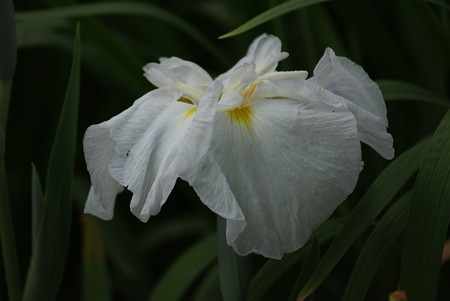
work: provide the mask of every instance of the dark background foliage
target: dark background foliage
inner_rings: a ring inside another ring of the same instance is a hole
[[[6,165],[21,274],[25,280],[31,254],[31,162],[35,164],[43,184],[46,177],[49,157],[61,110],[71,65],[73,39],[77,20],[81,29],[81,81],[73,190],[73,206],[69,250],[57,300],[145,300],[155,293],[164,274],[190,248],[216,231],[216,216],[203,206],[187,183],[179,181],[160,214],[143,224],[129,212],[130,193],[122,193],[117,201],[114,220],[106,222],[81,213],[90,183],[82,152],[82,137],[88,126],[108,119],[130,106],[135,99],[154,88],[142,75],[143,64],[157,61],[159,57],[175,56],[195,62],[214,76],[225,71],[244,54],[251,41],[265,31],[281,37],[284,49],[291,56],[279,66],[284,70],[312,70],[326,47],[332,47],[338,55],[345,56],[361,65],[375,81],[388,79],[406,82],[429,91],[432,96],[448,103],[450,46],[448,2],[410,0],[344,0],[327,2],[296,10],[237,36],[220,40],[216,38],[260,13],[284,1],[268,0],[257,2],[236,0],[154,1],[139,1],[171,13],[169,21],[161,19],[162,13],[157,11],[154,17],[127,13],[107,14],[95,17],[37,18],[31,21],[17,18],[18,57],[11,98],[7,139]],[[402,101],[387,101],[390,134],[394,135],[396,154],[402,153],[424,138],[433,134],[446,112],[446,107],[413,100],[405,95]],[[187,281],[181,300],[220,300],[216,258],[214,254],[197,274],[192,274],[197,262],[174,278],[173,288]],[[373,229],[373,224],[353,245],[318,289],[314,300],[340,300],[364,243]],[[398,288],[403,239],[401,234],[386,255],[368,291],[366,300],[387,300],[387,295]],[[335,216],[348,216],[371,184],[390,162],[385,161],[370,148],[363,146],[365,166],[355,191],[336,211]],[[303,262],[303,258],[288,268],[265,295],[264,300],[286,300],[289,296]],[[51,0],[19,0],[14,3],[17,14],[71,5],[95,3],[91,1]],[[450,300],[449,263],[442,263],[439,284],[439,300]],[[249,273],[252,277],[267,262],[263,257],[251,256]],[[4,273],[0,273],[0,299],[8,300]],[[197,39],[190,35],[188,27],[175,25],[182,20],[202,36]],[[205,253],[216,253],[215,244],[209,244],[200,258],[209,258]],[[414,183],[412,178],[400,191],[398,195],[410,190]],[[330,244],[324,241],[318,248],[323,254]],[[124,7],[133,2],[120,2]]]

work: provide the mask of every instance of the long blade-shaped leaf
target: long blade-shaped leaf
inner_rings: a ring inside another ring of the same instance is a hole
[[[318,262],[320,258],[320,250],[319,237],[316,235],[313,239],[313,241],[308,254],[306,257],[305,261],[302,266],[298,277],[295,283],[288,301],[296,301],[299,293],[302,288],[316,267]]]
[[[221,39],[226,38],[240,34],[275,18],[292,11],[298,9],[311,5],[323,2],[330,1],[328,0],[290,0],[274,7],[262,13],[243,24],[230,32],[219,37]]]
[[[210,235],[192,247],[181,256],[168,270],[161,279],[148,300],[155,301],[163,300],[168,301],[183,300],[182,298],[187,289],[196,281],[198,277],[213,261],[216,257],[216,247],[215,243],[216,239],[216,235]]]
[[[82,291],[83,301],[103,301],[112,300],[111,289],[107,269],[105,263],[105,256],[100,231],[95,219],[88,215],[84,215],[82,220],[83,222],[83,289]]]
[[[36,10],[28,12],[23,12],[17,13],[16,17],[19,22],[45,20],[67,18],[76,18],[118,14],[127,15],[138,15],[154,18],[168,23],[174,26],[183,32],[190,36],[211,53],[219,62],[225,65],[230,64],[228,56],[200,31],[184,20],[171,12],[147,3],[137,2],[106,1],[104,2],[81,4],[42,10]]]
[[[79,30],[77,30],[74,47],[72,66],[65,98],[56,133],[50,157],[47,175],[43,214],[42,214],[36,248],[33,252],[24,292],[24,301],[53,300],[56,296],[63,275],[69,240],[71,219],[71,189],[75,152],[78,109],[80,64],[80,43]]]
[[[436,300],[441,257],[450,217],[450,111],[448,111],[439,125],[433,136],[422,163],[420,167],[416,182],[407,225],[403,249],[400,286],[406,291],[409,300]]]
[[[343,300],[350,301],[364,300],[371,283],[378,269],[395,242],[406,227],[407,215],[412,195],[412,190],[401,197],[389,210],[381,219],[367,240],[359,256],[347,285]]]
[[[9,196],[5,164],[5,136],[7,124],[11,89],[13,76],[15,72],[17,51],[16,46],[16,38],[14,12],[13,0],[2,0],[0,3],[0,39],[1,43],[0,50],[0,240],[5,270],[9,300],[14,301],[19,300],[21,293],[21,285],[20,274],[15,241]]]
[[[427,90],[412,84],[406,82],[394,80],[378,80],[377,83],[382,91],[384,97],[386,101],[411,100],[418,101],[450,108],[450,101],[444,98],[439,97]]]
[[[334,240],[322,258],[316,270],[301,291],[301,296],[306,297],[310,294],[319,286],[350,247],[365,230],[368,226],[393,198],[419,167],[421,159],[425,151],[428,141],[423,141],[400,156],[387,167],[374,182],[367,191],[354,210],[348,221],[339,234]]]
[[[4,0],[0,2],[0,40],[2,44],[2,47],[0,47],[0,80],[11,80],[15,72],[16,66],[17,47],[16,42],[15,16],[14,11],[13,0]],[[1,123],[0,125],[4,127]]]
[[[240,256],[226,243],[226,220],[218,215],[217,218],[217,229],[218,235],[217,239],[218,247],[218,259],[220,283],[222,294],[223,301],[234,301],[245,300],[251,280],[249,258],[245,256]]]
[[[307,245],[293,253],[285,255],[282,260],[269,260],[258,272],[252,280],[249,293],[248,301],[254,301],[261,300],[271,288],[276,281],[278,280],[292,268],[300,262],[307,255],[308,247],[312,245],[312,240]],[[321,242],[325,243],[329,241],[339,233],[346,220],[345,218],[340,217],[338,218],[332,218],[323,223],[316,232],[319,236]]]
[[[41,182],[38,172],[34,164],[32,164],[31,194],[32,194],[31,198],[32,216],[31,228],[32,240],[32,250],[35,250],[37,242],[42,214],[43,210],[43,194]]]
[[[0,195],[0,238],[5,268],[6,278],[8,289],[8,295],[10,299],[14,301],[20,299],[21,284],[18,260],[17,256],[16,245],[13,227],[7,181],[5,161],[5,129],[9,99],[10,95],[11,81],[6,81],[0,80],[0,110],[4,109],[4,112],[0,112]]]

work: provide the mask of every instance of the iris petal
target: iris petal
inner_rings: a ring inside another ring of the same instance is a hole
[[[215,123],[215,129],[212,152],[223,172],[245,216],[247,225],[238,239],[228,238],[228,241],[241,256],[253,252],[272,258],[281,258],[284,253],[294,251],[304,244],[313,230],[331,214],[334,210],[353,190],[360,170],[360,144],[357,135],[355,117],[349,112],[334,112],[332,107],[322,104],[306,104],[284,99],[262,99],[254,102],[247,110],[248,119],[231,117],[229,112],[218,112]],[[228,220],[227,225],[231,231],[240,228],[239,222]]]
[[[89,213],[100,217],[104,219],[111,219],[113,215],[114,204],[116,195],[123,190],[119,177],[109,173],[110,162],[116,158],[124,157],[136,138],[137,139],[152,120],[151,116],[157,116],[171,101],[175,101],[180,94],[178,91],[170,88],[166,88],[153,91],[148,93],[139,99],[127,110],[109,120],[99,124],[90,126],[85,133],[83,144],[87,168],[91,176],[91,181],[92,185],[85,208],[85,213]]]
[[[347,58],[336,56],[332,49],[327,48],[324,54],[314,69],[314,76],[309,80],[324,88],[352,102],[367,111],[379,117],[387,127],[387,112],[382,93],[377,84],[369,78],[368,74],[364,71],[362,67],[356,64]]]
[[[323,103],[331,106],[340,111],[349,111],[355,116],[357,123],[357,127],[360,140],[373,148],[386,159],[392,159],[394,155],[393,140],[392,136],[386,131],[386,125],[380,116],[378,116],[350,101],[325,89],[309,80],[284,79],[282,80],[272,80],[267,83],[259,85],[258,89],[254,92],[254,96],[259,98],[268,97],[283,97],[293,99],[307,103]]]

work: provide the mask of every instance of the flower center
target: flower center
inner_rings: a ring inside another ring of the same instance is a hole
[[[251,124],[254,116],[253,109],[251,106],[246,106],[244,107],[238,107],[233,110],[227,111],[226,112],[231,122],[237,122],[242,130],[242,126],[244,126],[250,134],[251,126]]]

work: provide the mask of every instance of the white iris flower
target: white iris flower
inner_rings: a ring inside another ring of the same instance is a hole
[[[116,195],[126,187],[133,195],[130,206],[133,213],[144,222],[158,213],[170,194],[178,177],[185,180],[194,188],[201,201],[214,212],[227,220],[226,235],[228,244],[240,255],[256,253],[273,258],[278,258],[303,246],[313,230],[317,228],[354,189],[361,167],[361,141],[369,145],[385,158],[390,159],[394,157],[393,140],[387,130],[386,108],[380,89],[360,67],[346,58],[337,56],[328,48],[314,70],[314,76],[308,80],[306,71],[276,72],[277,63],[288,56],[281,48],[280,39],[270,35],[262,35],[252,43],[246,56],[231,69],[214,80],[199,65],[176,58],[162,58],[159,64],[151,63],[144,67],[146,78],[158,88],[141,97],[128,109],[108,121],[88,127],[84,139],[84,152],[92,184],[84,212],[106,219],[112,219]]]

